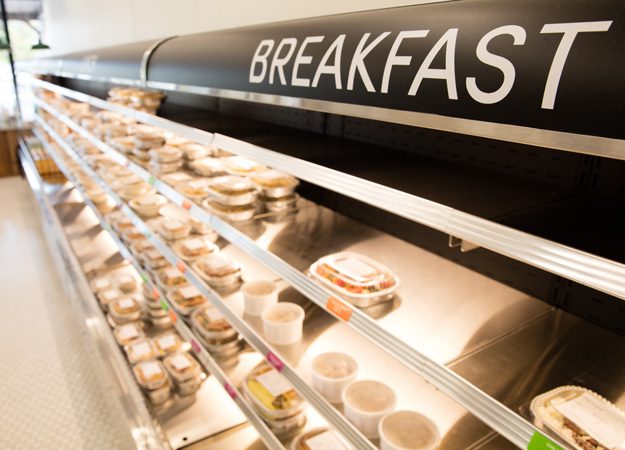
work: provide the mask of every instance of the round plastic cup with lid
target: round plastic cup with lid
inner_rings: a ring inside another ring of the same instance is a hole
[[[312,360],[312,379],[314,388],[326,398],[330,402],[336,404],[342,402],[342,392],[347,385],[356,379],[357,371],[357,364],[355,360],[347,354],[336,352],[327,352],[319,355]]]
[[[252,316],[260,316],[266,307],[276,304],[278,301],[278,290],[276,284],[269,280],[252,280],[244,283],[241,289],[244,297],[245,313]]]
[[[396,396],[393,390],[385,384],[377,381],[369,380],[359,380],[353,382],[346,386],[342,393],[342,397],[345,417],[352,423],[368,438],[373,439],[379,437],[378,426],[382,417],[394,409],[397,401]]]
[[[434,450],[438,446],[440,435],[437,427],[428,417],[413,411],[403,410],[389,413],[381,419],[378,428],[382,450]]]
[[[301,340],[303,331],[303,322],[305,315],[304,309],[295,303],[283,302],[271,305],[264,309],[261,315],[265,337],[268,342],[277,345],[288,345],[293,344]]]

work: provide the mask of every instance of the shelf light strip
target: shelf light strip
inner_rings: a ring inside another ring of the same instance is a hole
[[[170,263],[180,268],[187,279],[192,284],[220,310],[231,324],[244,338],[248,343],[260,353],[289,380],[295,389],[339,432],[360,449],[374,449],[377,448],[341,414],[315,391],[309,384],[303,381],[292,367],[280,357],[276,365],[275,358],[279,354],[257,335],[251,327],[225,304],[219,295],[212,289],[185,263],[159,238],[153,234],[147,226],[86,164],[73,150],[40,116],[36,116],[36,120],[83,168],[88,173],[96,179],[104,190],[118,203],[122,205],[121,209],[146,236]],[[157,187],[156,181],[153,186]]]
[[[521,448],[526,446],[534,432],[538,431],[533,425],[444,366],[438,365],[430,359],[377,325],[377,323],[364,313],[343,302],[343,306],[351,310],[351,316],[347,324],[422,377],[436,386],[506,438]],[[189,210],[190,214],[202,221],[209,224],[223,237],[278,274],[300,292],[322,308],[336,316],[337,314],[327,309],[327,301],[332,294],[281,259],[257,246],[255,242],[225,222],[193,203]],[[152,178],[154,187],[177,205],[187,199],[169,186],[154,178],[149,172],[132,162],[89,133],[66,116],[45,103],[37,100],[38,104],[100,149],[144,179]]]
[[[30,77],[31,84],[53,91],[70,98],[91,104],[96,107],[124,114],[135,119],[181,135],[206,145],[213,144],[291,174],[302,179],[443,232],[512,258],[625,300],[625,265],[620,263],[585,252],[465,213],[435,202],[356,177],[219,134],[213,134],[142,112],[110,103],[104,100]]]

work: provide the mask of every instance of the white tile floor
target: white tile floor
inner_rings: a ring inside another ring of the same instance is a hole
[[[36,204],[26,182],[18,177],[0,178],[0,418],[0,449],[126,449],[134,447],[121,407],[102,373],[104,369],[97,350],[79,317],[65,297],[50,256],[41,227]]]

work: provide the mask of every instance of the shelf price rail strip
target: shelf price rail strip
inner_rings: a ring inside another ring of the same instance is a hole
[[[64,234],[63,229],[46,197],[41,188],[42,182],[24,140],[20,136],[19,143],[23,157],[29,164],[23,166],[26,177],[34,191],[43,213],[45,222],[54,230],[54,243],[60,255],[63,255],[63,263],[79,291],[81,300],[84,302],[90,299],[90,305],[83,304],[83,308],[88,306],[90,311],[95,311],[98,318],[98,326],[90,327],[92,335],[97,333],[96,339],[107,349],[107,357],[112,363],[108,365],[113,370],[118,381],[123,389],[122,402],[127,411],[132,410],[133,420],[137,423],[131,433],[138,449],[160,449],[171,448],[164,440],[165,434],[155,422],[145,405],[144,398],[135,382],[134,377],[127,367],[126,362],[121,353],[109,330],[109,326],[104,317],[87,283],[82,275],[82,271],[67,240],[63,238]],[[47,143],[38,136],[37,137],[47,149]],[[49,152],[54,159],[58,163],[55,153]]]
[[[226,374],[183,320],[178,320],[181,316],[174,306],[166,298],[124,243],[119,237],[86,194],[79,182],[74,178],[63,162],[47,144],[42,140],[57,164],[74,186],[81,194],[86,204],[90,207],[97,218],[102,228],[110,235],[117,246],[120,253],[135,269],[140,275],[144,283],[148,285],[150,291],[159,302],[163,310],[167,311],[173,323],[175,328],[184,339],[191,343],[192,350],[209,373],[215,376],[225,390],[256,429],[264,443],[272,450],[281,450],[285,448],[271,431],[249,403],[230,382]],[[118,198],[112,198],[125,214],[125,204]],[[51,134],[51,130],[44,127],[45,131],[54,138],[59,137]],[[95,178],[102,187],[106,186],[99,179]],[[76,161],[74,155],[67,153]]]
[[[340,413],[311,387],[308,383],[304,382],[294,369],[269,345],[241,318],[226,305],[218,294],[203,281],[170,247],[154,234],[150,229],[110,188],[105,182],[100,179],[72,149],[40,116],[36,116],[36,120],[83,168],[89,175],[96,179],[102,188],[113,198],[116,203],[121,204],[121,211],[125,213],[150,242],[158,249],[169,262],[176,266],[193,285],[218,308],[231,324],[255,350],[264,355],[268,363],[285,376],[296,390],[339,432],[360,449],[373,449],[377,448]]]
[[[153,175],[86,131],[69,118],[44,102],[36,99],[36,103],[119,163],[126,166],[136,174],[153,185],[157,190],[171,201],[188,209],[191,215],[205,223],[210,224],[220,235],[279,275],[301,293],[322,308],[346,323],[382,349],[455,400],[481,420],[520,448],[525,448],[538,430],[529,422],[458,375],[450,369],[435,362],[379,326],[376,322],[360,310],[337,298],[329,291],[313,281],[286,262],[256,245],[256,243],[230,225],[189,200],[171,187],[157,179]]]
[[[98,98],[30,77],[30,83],[70,98],[90,104],[95,107],[120,113],[145,123],[165,129],[206,145],[215,145],[291,174],[299,178],[440,231],[457,237],[477,245],[625,300],[625,265],[620,263],[585,252],[478,217],[417,196],[315,164],[292,157],[220,134],[213,134],[152,115],[114,104]]]

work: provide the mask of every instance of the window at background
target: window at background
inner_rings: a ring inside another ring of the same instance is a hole
[[[30,23],[33,27],[29,26],[25,21],[10,19],[8,23],[9,30],[14,59],[18,61],[35,57],[42,55],[40,50],[32,50],[31,47],[38,42],[38,33],[32,28],[41,29],[41,24],[39,20],[31,20]],[[12,124],[16,116],[16,104],[8,53],[6,50],[0,50],[0,122],[4,125]],[[32,101],[27,90],[20,90],[20,97],[22,109],[23,119],[27,121],[31,120],[33,112]],[[0,36],[4,33],[0,32]]]

